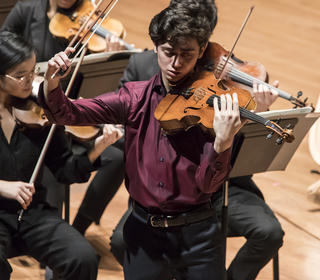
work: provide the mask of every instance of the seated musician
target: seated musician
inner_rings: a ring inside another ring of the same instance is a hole
[[[47,137],[50,127],[30,127],[22,124],[15,116],[15,105],[26,103],[31,93],[36,61],[34,49],[20,37],[15,34],[5,31],[0,31],[0,151],[1,155],[0,166],[0,270],[1,280],[8,280],[12,271],[11,267],[7,259],[13,250],[19,254],[27,254],[54,270],[59,279],[74,279],[93,280],[97,278],[98,256],[95,251],[82,235],[58,216],[57,209],[48,203],[47,192],[50,182],[44,183],[44,175],[45,169],[52,173],[59,182],[66,184],[77,182],[86,182],[95,168],[99,154],[109,145],[116,141],[122,135],[120,131],[112,127],[106,127],[103,134],[96,139],[94,147],[85,154],[75,156],[70,149],[63,127],[57,127],[45,156],[43,163],[37,171],[34,182],[30,182],[42,148]],[[17,220],[20,213],[22,213],[21,220]]]
[[[50,21],[57,12],[69,15],[82,4],[90,0],[29,0],[27,1],[19,1],[10,12],[2,26],[2,30],[9,30],[21,35],[24,39],[31,43],[35,49],[37,57],[37,61],[48,61],[54,54],[65,49],[68,44],[67,40],[63,38],[58,38],[52,35],[49,29],[49,25]],[[89,226],[94,222],[98,224],[103,213],[108,204],[114,196],[122,183],[124,178],[124,173],[123,152],[120,147],[111,145],[102,154],[102,165],[89,185],[87,191],[73,223],[73,225],[80,233],[84,234]],[[81,85],[82,77],[80,72],[69,95],[72,98],[77,98],[79,89]],[[110,51],[122,48],[117,40],[112,39],[110,43],[110,37],[107,37],[106,50]],[[88,145],[73,140],[73,149],[78,153],[86,152]],[[64,186],[60,188],[60,195],[52,194],[51,200],[55,202],[62,209],[62,202],[61,198],[64,194]]]

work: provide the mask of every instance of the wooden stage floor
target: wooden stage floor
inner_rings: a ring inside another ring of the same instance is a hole
[[[319,88],[320,78],[319,70],[320,38],[320,1],[308,0],[293,1],[289,0],[231,0],[227,1],[217,0],[219,11],[219,20],[212,39],[230,50],[232,44],[250,5],[255,4],[255,10],[235,50],[236,56],[249,61],[258,61],[264,64],[269,73],[271,82],[276,79],[280,81],[280,88],[295,95],[298,90],[303,90],[305,96],[314,104],[320,92]],[[254,179],[263,192],[268,203],[275,212],[285,231],[284,246],[279,250],[280,262],[280,280],[320,280],[320,205],[308,200],[306,190],[309,185],[320,179],[319,175],[310,173],[311,169],[320,169],[309,155],[307,134],[285,171],[268,172],[254,175]],[[121,269],[109,252],[109,238],[113,228],[126,208],[128,194],[123,186],[112,201],[106,210],[99,226],[94,225],[89,228],[86,235],[89,240],[102,256],[99,272],[98,279],[119,280],[124,278]],[[151,17],[168,5],[168,0],[147,1],[143,0],[120,0],[110,15],[120,20],[125,25],[127,32],[127,42],[133,43],[140,48],[152,48],[152,44],[148,36],[148,25]],[[34,280],[43,279],[44,271],[39,269],[38,263],[32,259],[24,257],[11,260],[14,271],[12,279],[30,279]],[[72,186],[71,209],[71,221],[84,194],[87,184]],[[228,238],[227,262],[229,262],[243,242],[243,238]],[[272,280],[272,268],[269,263],[259,274],[258,280]],[[284,100],[278,100],[271,109],[279,109],[292,108],[291,104]]]

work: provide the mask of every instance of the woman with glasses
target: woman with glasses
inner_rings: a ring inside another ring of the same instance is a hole
[[[31,0],[27,1],[19,1],[10,12],[1,28],[19,34],[34,46],[37,56],[37,61],[47,61],[57,53],[64,50],[68,43],[66,40],[56,38],[49,32],[49,23],[51,18],[58,12],[64,14],[71,14],[82,2],[90,0]],[[94,222],[98,225],[105,209],[118,190],[122,183],[124,178],[124,166],[122,146],[122,140],[114,145],[109,146],[101,155],[102,161],[102,165],[94,177],[89,186],[73,223],[73,226],[84,235],[88,227]],[[64,195],[64,188],[60,188],[60,193],[51,193],[51,200],[62,209],[62,199],[59,197]],[[80,74],[77,78],[69,97],[76,99],[82,78]],[[124,48],[115,39],[110,42],[107,38],[108,44],[105,46],[108,51]],[[77,152],[85,152],[87,145],[73,141],[73,149]]]
[[[49,131],[49,127],[34,128],[22,126],[17,122],[13,113],[13,109],[16,104],[25,102],[31,94],[36,62],[34,49],[20,37],[10,32],[0,31],[0,152],[1,156],[0,165],[0,272],[1,280],[8,280],[12,271],[11,267],[7,259],[15,252],[29,255],[52,268],[60,279],[96,279],[98,266],[98,256],[86,239],[75,229],[58,217],[56,208],[52,207],[47,200],[47,189],[51,186],[45,180],[45,174],[49,172],[59,181],[66,184],[77,182],[84,182],[88,180],[91,173],[99,163],[98,156],[107,146],[115,141],[121,136],[120,132],[111,128],[104,134],[97,138],[94,146],[88,153],[80,155],[74,155],[70,149],[62,127],[57,127],[38,175],[34,183],[29,183],[40,153]],[[18,214],[24,209],[22,220],[18,222]]]

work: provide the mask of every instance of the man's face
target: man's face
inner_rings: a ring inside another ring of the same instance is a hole
[[[59,8],[68,9],[72,7],[75,3],[78,0],[55,0],[57,1],[57,5]]]
[[[199,44],[195,39],[191,38],[184,38],[178,41],[180,42],[174,47],[168,43],[161,44],[155,47],[155,52],[158,53],[158,63],[160,67],[162,73],[162,77],[167,80],[171,84],[176,83],[187,75],[191,71],[192,71],[197,61],[203,54],[205,47],[200,48]]]

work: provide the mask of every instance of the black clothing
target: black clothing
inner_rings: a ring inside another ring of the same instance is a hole
[[[99,224],[102,215],[106,207],[118,190],[123,180],[124,176],[124,167],[123,152],[114,146],[110,145],[107,149],[105,149],[100,156],[102,164],[103,165],[96,174],[90,184],[83,200],[78,211],[77,217],[81,215],[92,222],[93,221],[97,224]],[[73,225],[80,231],[81,226],[81,222],[78,224],[75,219]]]
[[[60,218],[58,216],[57,210],[44,205],[38,205],[29,210],[24,213],[22,221],[17,232],[18,222],[16,213],[7,213],[3,210],[0,210],[0,270],[1,280],[9,280],[12,270],[7,258],[12,256],[6,254],[13,250],[19,254],[29,255],[37,259],[40,263],[45,264],[52,269],[61,280],[95,280],[97,276],[99,258],[95,251],[84,237],[76,230]]]
[[[267,204],[259,197],[254,193],[232,184],[229,189],[228,198],[229,203],[228,208],[228,237],[236,237],[243,236],[247,240],[237,253],[235,257],[232,261],[228,269],[228,280],[252,280],[256,278],[260,270],[268,263],[283,244],[283,232],[279,222]],[[221,218],[222,202],[222,195],[219,198],[213,201],[213,205],[216,210],[219,221]]]
[[[0,131],[0,152],[1,156],[0,167],[0,180],[11,181],[20,181],[29,182],[33,171],[40,154],[43,144],[46,139],[50,128],[49,126],[42,128],[32,129],[16,125],[9,144],[1,128]],[[46,203],[46,186],[44,186],[42,181],[43,177],[43,168],[46,167],[54,174],[55,178],[61,182],[68,184],[75,182],[84,182],[88,180],[91,172],[94,168],[90,162],[86,154],[74,156],[71,152],[67,139],[64,132],[63,128],[57,127],[52,140],[50,144],[42,167],[35,183],[36,192],[33,197],[33,200],[29,208],[40,203]],[[9,210],[15,212],[21,208],[19,202],[0,197],[0,210]]]
[[[21,35],[33,45],[36,49],[37,61],[46,61],[50,59],[57,53],[64,50],[68,43],[64,40],[53,37],[48,28],[49,20],[47,16],[47,12],[49,5],[49,0],[25,0],[17,3],[10,12],[5,21],[1,29],[12,31]],[[105,208],[119,188],[124,178],[123,155],[123,151],[114,146],[107,147],[102,154],[102,166],[88,187],[85,197],[79,209],[79,214],[86,219],[78,218],[74,225],[80,232],[84,233],[88,226],[94,221],[98,224]],[[81,73],[78,73],[76,80],[69,95],[72,98],[77,98],[82,79]],[[60,206],[62,202],[63,193],[57,196],[56,201],[54,197],[57,193],[53,193],[50,197],[53,202]],[[73,142],[73,148],[76,153],[84,150],[81,143]],[[67,79],[63,83],[63,88],[66,87]],[[98,206],[96,199],[99,198]],[[80,4],[79,0],[76,4]],[[92,221],[89,224],[88,220]]]
[[[26,0],[26,1],[18,1],[8,15],[2,26],[1,30],[7,30],[19,34],[29,42],[36,50],[37,61],[47,61],[57,53],[65,49],[67,45],[66,41],[55,38],[48,29],[49,21],[47,14],[49,4],[49,0]]]
[[[153,51],[149,50],[144,52],[131,55],[127,66],[120,80],[119,84],[119,88],[123,87],[124,83],[131,81],[145,81],[150,79],[154,75],[160,71],[158,64],[157,55]]]
[[[127,249],[124,260],[124,269],[127,280],[165,280],[169,279],[184,280],[195,280],[212,279],[213,274],[215,279],[223,279],[224,268],[221,256],[222,248],[222,238],[215,215],[202,221],[183,226],[171,227],[162,229],[152,227],[143,220],[134,211],[128,218],[124,226],[123,233],[125,241],[130,245]],[[146,268],[141,271],[141,267]]]
[[[68,45],[68,41],[63,38],[57,38],[53,36],[49,30],[49,19],[47,16],[47,11],[49,7],[49,0],[27,0],[17,2],[10,12],[2,25],[1,30],[5,30],[13,32],[21,36],[35,48],[36,58],[37,62],[47,61],[53,57],[57,53],[64,50]],[[70,98],[74,99],[78,98],[78,93],[80,89],[83,78],[82,74],[78,72],[75,80],[69,94]],[[62,80],[62,86],[65,90],[71,76],[70,74]]]
[[[15,200],[0,197],[0,271],[1,279],[8,280],[12,270],[7,260],[12,250],[22,254],[28,254],[50,267],[63,279],[92,279],[96,279],[98,266],[98,257],[94,250],[83,236],[65,222],[58,217],[57,209],[52,207],[47,198],[47,190],[50,186],[50,181],[44,181],[44,169],[62,183],[69,184],[76,182],[84,182],[88,180],[94,167],[90,162],[86,153],[79,155],[74,155],[71,151],[66,137],[63,128],[57,127],[50,144],[44,161],[34,184],[36,190],[32,202],[24,212],[21,223],[17,222],[18,213],[21,208],[20,204]],[[38,158],[49,131],[49,127],[39,128],[27,128],[16,125],[9,144],[1,128],[0,129],[0,152],[1,156],[0,167],[0,180],[7,181],[20,181],[29,182]]]

